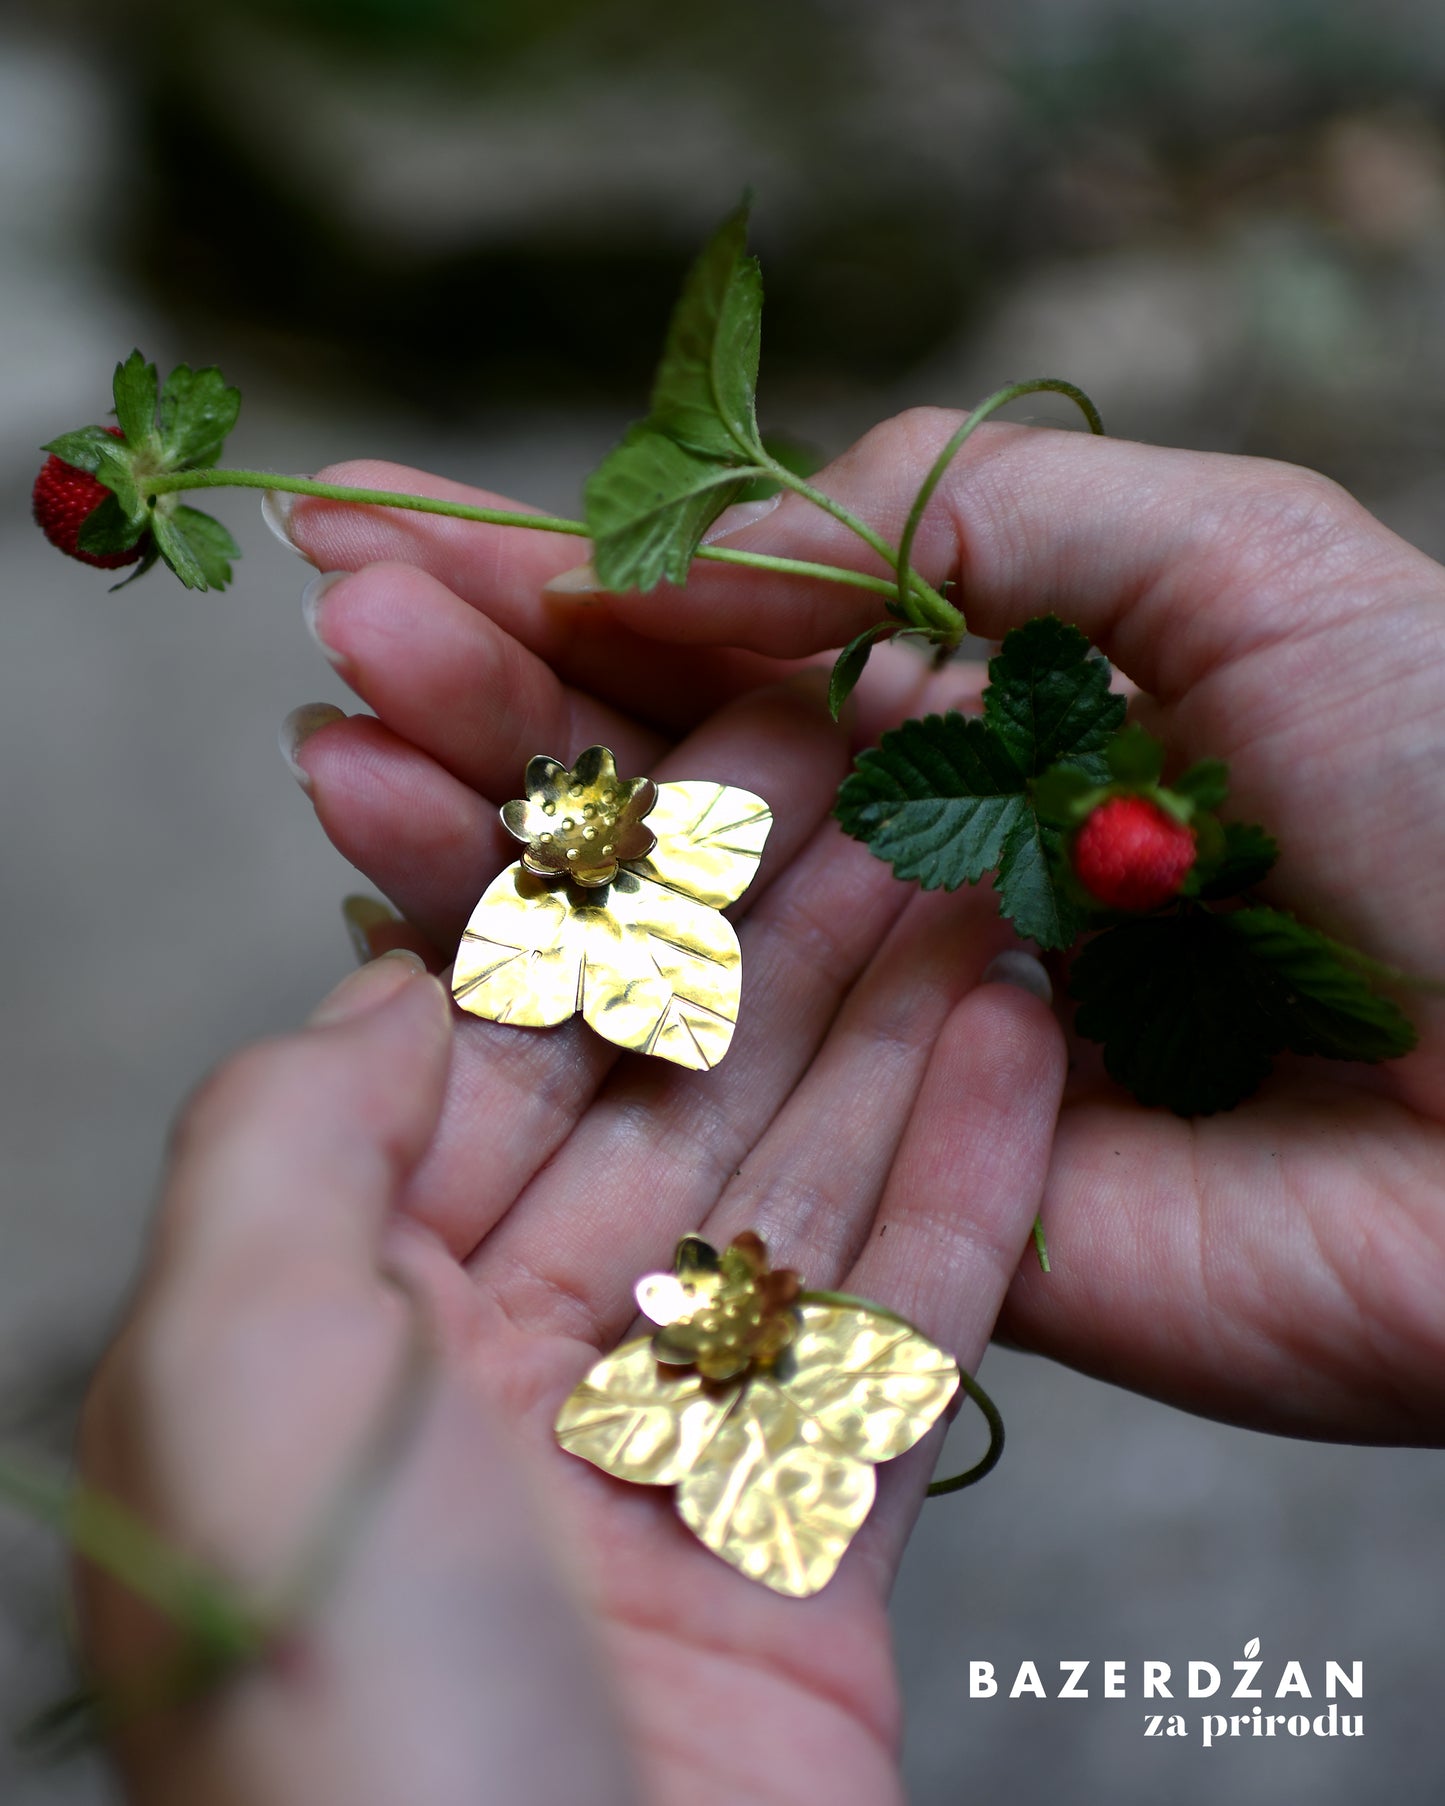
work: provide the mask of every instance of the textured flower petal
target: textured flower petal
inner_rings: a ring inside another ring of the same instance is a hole
[[[634,1294],[640,1310],[656,1325],[665,1326],[687,1319],[715,1293],[720,1283],[720,1275],[714,1270],[694,1277],[691,1273],[684,1277],[675,1272],[662,1272],[646,1275],[636,1283]]]

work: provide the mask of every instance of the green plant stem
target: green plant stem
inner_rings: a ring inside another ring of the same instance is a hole
[[[917,573],[905,571],[900,564],[900,552],[850,509],[764,453],[768,474],[779,484],[794,491],[849,528],[899,574],[897,583],[886,586],[889,594],[896,597],[906,619],[914,626],[955,645],[967,629],[963,615]]]
[[[512,510],[492,509],[431,497],[320,482],[312,478],[286,476],[271,472],[222,468],[180,471],[148,477],[142,485],[147,496],[202,488],[237,487],[304,495],[359,505],[371,505],[427,513],[487,524],[528,528],[587,537],[585,524],[561,517]]]
[[[203,1639],[209,1651],[229,1651],[239,1659],[254,1652],[265,1638],[263,1628],[222,1583],[162,1540],[114,1500],[39,1469],[12,1455],[0,1456],[0,1501],[57,1529],[79,1553],[173,1621],[184,1624]]]
[[[1102,419],[1092,400],[1077,386],[1063,379],[1045,378],[1009,384],[992,394],[970,413],[936,458],[913,502],[893,565],[897,575],[897,595],[904,606],[910,586],[916,579],[910,564],[912,548],[923,514],[949,464],[973,432],[996,411],[1025,395],[1043,392],[1055,392],[1065,395],[1081,409],[1093,434],[1104,435]]]
[[[147,497],[201,488],[236,487],[304,495],[358,505],[384,507],[449,517],[476,523],[551,532],[585,538],[589,536],[585,523],[564,517],[497,509],[410,494],[324,483],[307,477],[290,477],[263,471],[216,469],[175,472],[149,478],[144,486]],[[898,588],[894,582],[832,565],[736,550],[721,546],[702,545],[695,555],[699,559],[830,581],[870,591],[894,600]]]

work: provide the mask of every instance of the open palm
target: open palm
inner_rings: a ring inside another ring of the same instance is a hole
[[[891,931],[910,893],[819,824],[841,767],[838,745],[800,699],[767,692],[781,666],[838,645],[872,618],[869,598],[826,585],[699,566],[686,590],[598,600],[539,596],[540,583],[576,558],[572,541],[303,503],[291,523],[297,544],[324,570],[403,560],[333,587],[316,612],[322,640],[382,721],[330,726],[302,752],[326,830],[444,951],[505,851],[493,812],[534,750],[566,756],[600,738],[636,768],[735,781],[768,797],[778,816],[769,887],[755,902],[742,1031],[728,1066],[697,1082],[628,1068],[602,1094],[603,1115],[630,1128],[588,1132],[586,1162],[538,1171],[612,1056],[575,1036],[531,1041],[467,1029],[441,1141],[410,1203],[506,1295],[585,1296],[598,1241],[632,1224],[655,1259],[650,1195],[680,1162],[715,1193],[740,1121],[766,1121],[814,1059],[824,1018]],[[1315,474],[1265,463],[999,427],[976,436],[940,490],[915,552],[927,577],[957,576],[973,628],[993,636],[1046,609],[1079,622],[1145,694],[1137,708],[1180,762],[1211,754],[1231,761],[1232,811],[1270,827],[1285,849],[1266,896],[1389,963],[1425,977],[1445,974],[1445,574]],[[1420,1050],[1383,1069],[1286,1060],[1256,1098],[1223,1117],[1187,1122],[1136,1106],[1100,1075],[1093,1049],[1081,1049],[1055,1146],[1045,1205],[1055,1271],[1020,1270],[1002,1324],[1011,1339],[1175,1403],[1262,1427],[1363,1439],[1435,1440],[1445,1402],[1438,1298],[1445,1269],[1445,1009],[1424,992],[1413,998]],[[912,490],[956,420],[929,410],[877,428],[818,481],[895,538]],[[986,910],[923,899],[903,916],[914,946],[879,955],[896,1003],[976,974],[991,926]],[[929,679],[903,654],[876,658],[861,695],[855,740],[967,690],[957,671]],[[730,539],[737,547],[856,564],[858,543],[828,517],[794,497]],[[864,1080],[844,1111],[822,1107],[785,1164],[812,1177],[819,1152],[887,1112]],[[476,1140],[501,1099],[514,1127],[492,1143],[497,1193],[478,1196]],[[330,475],[444,493],[435,480],[364,465]],[[526,1211],[502,1224],[500,1199],[524,1172]],[[539,1278],[528,1222],[557,1232]],[[579,1228],[578,1175],[602,1186]]]
[[[531,1031],[460,1017],[450,1034],[434,985],[383,960],[352,982],[400,990],[380,1007],[332,1006],[307,1034],[243,1054],[203,1090],[180,1135],[155,1273],[95,1395],[92,1473],[230,1573],[262,1580],[282,1570],[377,1410],[398,1341],[396,1298],[378,1278],[382,1260],[405,1269],[444,1332],[443,1393],[307,1634],[331,1714],[286,1670],[256,1677],[227,1758],[263,1798],[471,1799],[483,1771],[506,1799],[607,1799],[604,1757],[586,1755],[610,1697],[644,1798],[695,1803],[896,1800],[897,1699],[885,1599],[942,1434],[880,1472],[878,1503],[831,1584],[806,1602],[777,1597],[712,1556],[677,1520],[667,1490],[624,1486],[555,1447],[551,1426],[566,1392],[633,1324],[632,1284],[693,1230],[720,1245],[751,1228],[813,1287],[844,1288],[901,1312],[971,1369],[983,1351],[1038,1209],[1064,1071],[1063,1036],[1029,990],[979,980],[1011,936],[985,893],[916,897],[829,820],[848,739],[828,718],[820,673],[766,657],[670,648],[539,598],[559,549],[541,535],[492,540],[403,519],[413,542],[388,546],[391,519],[297,514],[295,532],[338,534],[321,561],[368,567],[313,598],[318,635],[378,718],[302,718],[312,730],[293,751],[330,835],[404,910],[418,944],[447,954],[489,879],[517,850],[496,819],[531,755],[609,744],[623,774],[720,780],[764,795],[777,818],[758,876],[735,910],[743,956],[743,1008],[731,1051],[712,1073],[620,1053],[581,1024]],[[536,1478],[541,1552],[496,1503],[499,1434]],[[535,1699],[549,1700],[580,1752],[571,1782],[557,1781],[560,1742],[537,1751]],[[569,1638],[538,1579],[553,1561],[579,1585],[582,1623]],[[199,1797],[221,1758],[205,1738],[194,1768],[168,1773],[176,1797]],[[447,1786],[395,1778],[419,1723],[429,1727],[424,1768]],[[118,1661],[130,1643],[102,1592],[97,1647]],[[505,1753],[530,1734],[534,1751],[504,1788]],[[596,1649],[606,1685],[578,1673],[578,1649]]]

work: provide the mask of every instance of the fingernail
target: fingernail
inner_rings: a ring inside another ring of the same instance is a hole
[[[348,975],[327,995],[309,1017],[310,1026],[328,1026],[353,1018],[380,1006],[418,976],[426,973],[425,963],[414,952],[404,949],[393,949]]]
[[[775,510],[784,498],[781,490],[774,495],[762,500],[735,504],[724,510],[703,536],[702,544],[713,544],[764,518]]]
[[[371,937],[375,929],[399,923],[400,917],[384,901],[362,894],[354,894],[344,898],[341,906],[344,922],[359,964],[364,964],[376,957]]]
[[[980,980],[981,984],[998,983],[1010,984],[1031,993],[1046,1004],[1051,1004],[1053,1000],[1052,986],[1047,972],[1039,960],[1020,950],[1007,950],[997,955],[985,969]]]
[[[315,702],[302,705],[291,712],[281,724],[278,737],[281,753],[298,784],[309,798],[314,793],[311,778],[301,765],[298,756],[300,749],[313,734],[334,722],[346,719],[345,712],[329,703]]]
[[[573,598],[596,597],[606,593],[600,584],[590,560],[555,576],[542,586],[545,594]]]
[[[280,542],[308,563],[313,562],[296,542],[291,531],[291,520],[298,498],[294,492],[269,490],[263,493],[261,508],[263,520]]]
[[[350,573],[343,571],[330,571],[316,574],[304,587],[301,600],[303,619],[308,632],[327,661],[339,672],[344,672],[348,661],[325,640],[320,624],[320,610],[324,597],[339,581]]]

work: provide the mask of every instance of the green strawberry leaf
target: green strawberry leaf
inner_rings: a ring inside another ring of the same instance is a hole
[[[227,528],[212,516],[183,504],[176,507],[171,517],[173,526],[185,536],[209,588],[217,590],[225,588],[232,580],[231,560],[240,556],[240,549]]]
[[[1046,825],[1067,830],[1077,827],[1091,809],[1107,792],[1089,772],[1067,765],[1054,765],[1035,778],[1030,786],[1035,812]]]
[[[1262,881],[1277,860],[1279,850],[1276,841],[1263,828],[1253,824],[1227,823],[1219,831],[1219,845],[1206,854],[1202,822],[1200,858],[1186,888],[1203,899],[1216,900],[1232,897],[1252,888]]]
[[[925,888],[958,888],[997,867],[1002,912],[1043,947],[1067,946],[1079,933],[1083,917],[1063,862],[1064,829],[1037,807],[1034,782],[1060,764],[1076,769],[1089,786],[1109,781],[1105,752],[1121,724],[1126,703],[1109,692],[1109,668],[1077,630],[1049,616],[1010,632],[990,666],[982,719],[952,713],[904,723],[859,757],[840,790],[836,813],[844,829],[892,865],[899,879],[916,879]],[[1050,776],[1049,795],[1073,782]]]
[[[201,564],[182,528],[176,526],[172,516],[156,512],[153,527],[156,547],[162,559],[188,589],[205,590],[208,586]]]
[[[1283,1050],[1349,1060],[1377,1061],[1399,1056],[1415,1044],[1414,1028],[1393,1003],[1373,990],[1349,951],[1277,910],[1255,909],[1224,915],[1189,906],[1175,913],[1133,920],[1100,933],[1073,961],[1069,983],[1078,1006],[1074,1024],[1080,1034],[1103,1044],[1105,1068],[1143,1104],[1166,1107],[1181,1115],[1204,1115],[1231,1108],[1257,1088]]]
[[[1393,1001],[1374,990],[1350,950],[1284,912],[1257,906],[1220,917],[1222,924],[1258,966],[1268,970],[1277,982],[1275,1011],[1280,1027],[1281,1045],[1298,1054],[1372,1063],[1401,1056],[1417,1044],[1415,1027]]]
[[[110,490],[122,511],[139,529],[148,524],[151,511],[133,475],[133,453],[128,445],[104,434],[92,473],[101,484]]]
[[[1010,918],[1019,934],[1033,939],[1043,949],[1056,949],[1070,946],[1084,928],[1088,901],[1081,897],[1064,860],[1066,833],[1041,821],[1033,809],[1025,807],[1011,827],[1003,849],[996,882],[1001,898],[1000,913]]]
[[[674,310],[652,391],[649,425],[695,453],[732,462],[757,463],[760,451],[755,410],[763,296],[759,264],[746,250],[747,210],[746,202],[722,225],[691,266]]]
[[[128,516],[115,496],[111,493],[84,520],[77,535],[76,545],[79,550],[97,555],[102,555],[129,550],[136,545],[147,528],[147,523],[135,521]]]
[[[1137,785],[1153,785],[1158,783],[1164,766],[1164,746],[1136,722],[1122,728],[1108,747],[1106,756],[1110,777],[1115,783]]]
[[[611,590],[650,589],[663,578],[681,585],[708,525],[755,480],[770,477],[754,418],[763,288],[756,260],[746,254],[746,206],[724,223],[691,267],[674,312],[654,384],[649,418],[635,425],[584,485],[584,512],[594,549],[593,565],[603,586]]]
[[[769,458],[793,474],[803,478],[811,477],[825,462],[824,456],[815,445],[786,434],[764,433],[761,439],[762,448]],[[749,481],[740,492],[738,501],[747,502],[769,499],[783,487],[773,476],[759,476]]]
[[[688,450],[645,422],[634,427],[587,480],[584,491],[584,514],[593,546],[593,562],[599,581],[608,590],[651,589],[663,578],[681,585],[707,527],[736,496],[752,469],[740,470]]]
[[[979,719],[952,712],[907,721],[882,736],[879,746],[862,752],[840,789],[835,813],[845,832],[865,842],[876,856],[890,863],[899,880],[917,880],[924,889],[953,889],[979,880],[999,863],[1006,839],[1028,806],[1021,777],[1007,750]]]
[[[1059,762],[1083,769],[1102,783],[1109,779],[1104,754],[1124,721],[1126,699],[1109,694],[1110,665],[1095,655],[1081,631],[1052,616],[1036,617],[1008,634],[987,669],[991,684],[984,696],[984,720],[1011,754],[1022,777],[1034,778]]]
[[[1197,811],[1213,811],[1221,807],[1228,795],[1228,765],[1219,759],[1205,759],[1190,767],[1169,786],[1176,795],[1188,800]]]
[[[158,390],[157,368],[147,361],[138,349],[116,367],[113,382],[113,396],[117,418],[126,442],[132,448],[140,448],[155,437]]]
[[[77,469],[94,474],[106,452],[115,452],[118,442],[101,426],[89,426],[73,432],[65,433],[40,448]]]
[[[1278,1029],[1255,981],[1257,974],[1246,947],[1226,930],[1223,917],[1190,908],[1173,914],[1135,919],[1102,932],[1076,956],[1069,971],[1069,988],[1077,1003],[1074,1028],[1085,1037],[1102,1043],[1106,1071],[1146,1106],[1165,1106],[1183,1116],[1204,1115],[1231,1108],[1259,1087],[1279,1049]]]
[[[898,632],[895,622],[879,622],[862,631],[841,652],[833,665],[830,678],[828,700],[830,712],[835,721],[862,675],[875,644],[880,640]]]
[[[176,527],[169,516],[158,513],[155,517],[153,529],[155,544],[160,556],[187,589],[203,590],[208,587],[201,567],[183,531]]]
[[[157,511],[154,517],[155,540],[160,555],[187,588],[201,590],[224,588],[230,582],[232,573],[229,560],[239,555],[239,549],[227,530],[214,518],[181,504],[168,514]]]
[[[169,374],[159,400],[161,451],[167,470],[213,467],[237,418],[241,400],[239,390],[227,384],[219,369],[210,367],[195,371],[182,363]]]
[[[148,541],[141,559],[122,580],[110,586],[109,593],[114,594],[147,574],[160,560],[160,554],[153,534]]]

